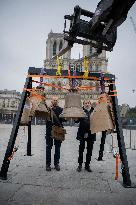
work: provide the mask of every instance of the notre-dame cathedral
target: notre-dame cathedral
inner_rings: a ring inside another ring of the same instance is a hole
[[[57,68],[57,62],[56,60],[52,60],[52,57],[58,53],[63,47],[65,47],[66,42],[63,38],[63,34],[59,33],[53,33],[52,31],[48,34],[48,38],[46,42],[46,58],[44,61],[44,68],[46,69]],[[83,48],[83,58],[80,58],[80,55],[78,59],[71,59],[71,50],[70,50],[62,56],[62,69],[67,70],[68,68],[73,69],[78,69],[83,70],[84,58],[85,56],[89,58],[90,54],[95,52],[95,48],[94,48],[89,45],[84,45]],[[88,63],[88,67],[90,72],[106,72],[107,70],[107,66],[106,51],[103,50],[101,54],[97,57],[92,57]],[[93,102],[97,101],[98,96],[100,93],[100,87],[98,82],[92,82],[87,80],[83,80],[80,82],[82,85],[86,85],[95,86],[95,89],[90,91],[80,91],[81,93],[82,99],[88,98],[89,99]],[[49,91],[47,91],[47,100],[48,98],[49,102],[53,95],[58,96],[60,106],[64,107],[64,99],[66,92],[66,91],[53,87],[49,87],[45,89]],[[43,81],[59,86],[64,86],[68,83],[68,79],[51,79],[47,79]]]

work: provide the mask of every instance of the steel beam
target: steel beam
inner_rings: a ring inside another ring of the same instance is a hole
[[[98,161],[102,161],[103,155],[104,147],[106,136],[106,131],[102,131],[102,134],[100,147],[99,154]]]
[[[41,68],[29,67],[28,74],[31,75],[40,75],[41,71]],[[101,79],[101,72],[89,72],[88,76],[90,77],[94,77],[99,78],[98,81],[102,80]],[[44,75],[56,76],[56,73],[57,69],[45,69],[46,74]],[[108,79],[106,79],[107,81],[111,80],[115,80],[115,75],[107,73],[104,73],[104,77]],[[62,70],[61,72],[61,76],[59,77],[67,76],[69,75],[68,72],[68,70]],[[86,79],[83,77],[84,73],[85,72],[82,72],[76,71],[76,76],[81,76],[81,79]],[[72,76],[73,76],[74,71],[70,71],[70,75]],[[94,79],[95,81],[95,78]],[[97,82],[97,79],[96,80]]]
[[[1,169],[0,174],[0,179],[6,180],[7,178],[7,174],[10,163],[9,157],[10,157],[13,151],[14,146],[16,139],[20,123],[23,110],[27,95],[27,91],[23,91],[22,94],[20,103],[18,109],[15,119],[12,130],[8,144],[5,155]],[[28,88],[29,86],[29,84],[30,78],[27,78],[26,81],[25,86],[23,87]]]
[[[117,135],[118,144],[119,150],[120,158],[122,162],[123,166],[122,170],[123,184],[126,187],[131,187],[131,181],[130,177],[128,164],[126,151],[124,139],[122,127],[121,121],[119,108],[118,104],[118,100],[116,95],[113,96],[112,97],[113,107],[114,112],[115,120]],[[111,92],[112,96],[113,95],[114,91],[116,90],[115,81],[112,81],[110,82],[114,84],[110,84],[109,88],[109,90],[110,88],[109,93]]]
[[[31,121],[29,121],[28,126],[28,136],[27,149],[27,156],[31,156]],[[32,78],[30,78],[29,81],[29,89],[32,89]]]

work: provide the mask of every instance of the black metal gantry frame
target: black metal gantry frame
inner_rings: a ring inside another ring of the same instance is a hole
[[[115,118],[117,137],[119,150],[120,157],[123,165],[122,174],[123,179],[123,183],[125,187],[131,187],[131,181],[130,177],[128,164],[125,146],[123,132],[119,113],[119,109],[117,96],[112,96],[113,105],[113,109]],[[1,169],[0,174],[0,179],[7,179],[7,174],[10,162],[9,157],[12,153],[17,135],[20,123],[23,110],[28,93],[25,89],[22,93],[22,95],[18,110],[12,130],[10,137],[5,155]],[[115,80],[115,75],[105,73],[104,76],[107,80],[104,80],[110,83],[109,88],[109,95],[110,93],[113,95],[115,89],[116,91]],[[27,151],[27,155],[31,155],[31,123],[29,123],[28,128],[28,138]],[[31,75],[39,75],[41,70],[41,68],[29,67],[28,74]],[[24,88],[32,88],[32,78],[31,76],[26,78],[26,82]],[[101,78],[101,73],[91,72],[90,71],[88,77],[96,77],[100,82]],[[56,74],[56,69],[50,69],[46,70],[46,75],[55,76]],[[81,76],[80,79],[84,79],[83,74],[85,73],[81,72],[77,72],[76,74],[78,77]],[[68,76],[68,71],[66,70],[62,70],[62,76]],[[104,144],[102,139],[101,145],[102,149],[101,150],[103,155],[104,148]],[[105,132],[103,133],[104,141],[105,143]],[[71,76],[73,75],[73,71],[70,71]]]
[[[6,151],[5,155],[1,169],[0,174],[0,179],[6,180],[7,178],[7,174],[10,162],[9,158],[12,154],[16,139],[18,131],[20,124],[22,114],[26,99],[29,94],[25,89],[22,93],[21,99],[20,102],[17,113],[15,119],[11,133],[10,137]],[[31,90],[32,83],[32,79],[33,78],[29,77],[27,79],[26,77],[26,82],[24,88],[30,88]]]
[[[102,161],[103,159],[103,154],[104,148],[106,137],[106,131],[102,131],[102,134],[100,147],[98,159],[98,161]]]

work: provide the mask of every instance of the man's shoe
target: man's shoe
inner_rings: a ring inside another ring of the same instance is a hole
[[[90,167],[91,166],[85,166],[85,170],[89,172],[93,172],[92,171]]]
[[[51,171],[51,169],[50,165],[46,165],[46,171]]]
[[[82,168],[82,165],[79,165],[77,169],[78,172],[81,172]]]
[[[60,171],[60,167],[58,163],[56,166],[55,164],[55,169],[58,171]]]

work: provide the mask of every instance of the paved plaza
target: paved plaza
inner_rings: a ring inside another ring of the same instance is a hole
[[[8,172],[8,178],[6,181],[0,180],[0,205],[73,205],[105,205],[109,204],[124,205],[136,205],[136,188],[124,188],[122,185],[122,176],[120,172],[118,181],[115,180],[115,159],[111,150],[111,135],[108,135],[106,139],[103,161],[97,161],[99,150],[101,135],[98,134],[94,147],[91,165],[92,172],[90,173],[83,169],[79,174],[76,170],[78,165],[77,161],[78,155],[78,147],[79,143],[76,138],[77,127],[66,127],[67,132],[66,139],[62,144],[60,165],[61,169],[58,173],[53,166],[53,155],[54,149],[52,149],[52,168],[51,172],[46,172],[46,155],[45,132],[45,125],[32,126],[32,156],[26,156],[27,146],[27,127],[20,127],[15,145],[19,146],[18,150],[15,154],[13,159],[11,160]],[[4,125],[0,124],[0,167],[1,167],[5,152],[13,125]],[[134,184],[136,184],[136,150],[126,149],[130,171],[131,179]],[[129,140],[129,131],[124,131],[126,146],[128,149],[130,144]],[[132,148],[135,146],[136,130],[132,134]],[[114,134],[113,139],[114,146],[117,146],[116,138],[116,134]],[[119,166],[119,170],[121,172],[120,164]]]

